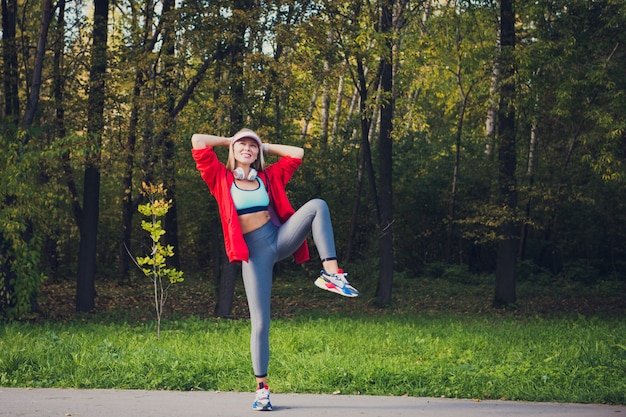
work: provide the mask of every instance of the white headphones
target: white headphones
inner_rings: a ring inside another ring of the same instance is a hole
[[[233,169],[233,174],[235,179],[240,180],[246,179],[249,181],[254,181],[257,177],[257,172],[254,168],[250,168],[249,171],[247,178],[246,177],[244,172],[242,168],[241,167],[237,167],[234,171]]]

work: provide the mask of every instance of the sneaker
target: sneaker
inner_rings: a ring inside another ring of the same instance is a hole
[[[315,282],[316,287],[348,297],[357,297],[360,293],[346,280],[347,273],[345,273],[340,268],[336,274],[328,274],[325,269],[322,269],[320,276]]]
[[[269,387],[262,382],[260,382],[258,387],[256,391],[256,396],[255,400],[253,404],[253,409],[259,411],[272,411],[272,406],[270,402],[270,392]]]

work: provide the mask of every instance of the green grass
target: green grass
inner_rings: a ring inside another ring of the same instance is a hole
[[[590,403],[626,403],[626,324],[622,318],[574,316],[554,318],[505,315],[434,313],[407,314],[387,312],[378,316],[353,312],[343,315],[315,310],[273,320],[271,337],[270,387],[275,392],[364,394],[369,395],[397,395]],[[222,320],[188,317],[164,322],[161,339],[157,341],[154,323],[100,323],[95,320],[77,318],[66,322],[6,323],[0,325],[0,387],[49,387],[251,391],[254,382],[249,357],[249,324],[247,320]]]

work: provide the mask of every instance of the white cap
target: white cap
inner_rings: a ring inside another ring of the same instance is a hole
[[[247,129],[242,129],[233,136],[231,140],[231,144],[233,144],[237,141],[245,138],[249,138],[255,140],[260,148],[262,147],[262,143],[260,138],[259,137],[254,131]]]

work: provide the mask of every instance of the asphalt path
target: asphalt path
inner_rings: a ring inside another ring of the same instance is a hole
[[[0,388],[0,416],[16,417],[220,417],[258,415],[259,411],[251,410],[254,393],[178,391],[45,389]],[[626,417],[626,406],[581,404],[536,403],[508,401],[482,401],[434,398],[332,395],[292,394],[272,393],[271,398],[274,409],[271,413],[278,416],[369,417],[483,417],[488,416],[507,417],[511,416],[594,417]]]

